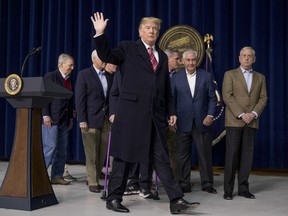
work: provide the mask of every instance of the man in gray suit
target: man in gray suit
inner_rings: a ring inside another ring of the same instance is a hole
[[[265,107],[267,102],[267,97],[265,76],[253,70],[252,67],[256,60],[255,52],[252,47],[245,47],[241,49],[239,59],[240,67],[226,72],[224,76],[223,85],[222,87],[223,99],[226,105],[225,117],[226,137],[226,153],[224,179],[224,199],[228,200],[232,200],[236,171],[238,171],[238,195],[250,199],[254,199],[255,197],[249,190],[249,185],[248,180],[250,171],[252,166],[254,145],[256,136],[256,132],[259,126],[259,118]]]
[[[212,134],[211,125],[213,121],[213,117],[216,107],[216,99],[215,90],[212,77],[210,73],[201,69],[196,69],[197,53],[195,50],[189,49],[184,51],[182,56],[184,65],[185,68],[172,76],[171,83],[172,92],[175,98],[176,105],[177,127],[176,138],[177,154],[177,164],[179,172],[179,181],[183,192],[191,192],[190,176],[191,174],[191,145],[194,140],[195,142],[199,160],[199,167],[202,185],[202,190],[211,193],[216,194],[217,192],[213,187],[212,149]]]

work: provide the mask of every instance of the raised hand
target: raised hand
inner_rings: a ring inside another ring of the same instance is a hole
[[[104,19],[104,17],[103,13],[96,12],[92,17],[91,15],[91,20],[93,24],[94,28],[96,32],[95,36],[96,36],[100,35],[104,33],[106,27],[109,20],[110,19]]]

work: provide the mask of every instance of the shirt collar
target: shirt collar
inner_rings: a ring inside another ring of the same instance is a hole
[[[141,39],[146,48],[147,51],[149,47],[152,47],[153,51],[155,50],[156,52],[155,47],[155,45],[151,46],[150,46],[147,44]]]
[[[243,73],[247,72],[245,71],[251,72],[254,70],[252,68],[248,70],[246,70],[242,67],[240,65],[240,68],[242,72]]]
[[[191,76],[191,77],[195,75],[196,75],[197,70],[195,70],[195,72],[191,74],[185,69],[186,73],[187,76]]]
[[[63,79],[67,80],[70,76],[68,75],[67,77],[65,74],[59,70],[60,73]]]
[[[97,68],[93,65],[94,68],[97,74],[97,75],[104,74],[105,74],[105,70],[101,70]]]

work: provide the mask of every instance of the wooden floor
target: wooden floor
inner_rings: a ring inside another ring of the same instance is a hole
[[[251,200],[236,196],[238,190],[235,190],[235,198],[231,201],[223,200],[223,174],[220,167],[215,170],[215,188],[218,190],[218,194],[210,194],[201,191],[199,173],[196,169],[191,172],[191,177],[193,185],[192,192],[185,195],[185,199],[193,202],[197,201],[202,204],[191,212],[187,212],[186,215],[213,216],[253,216],[257,215],[264,216],[288,216],[288,176],[282,175],[282,176],[272,172],[268,175],[253,173],[250,177],[250,186],[251,192],[255,194],[256,200]],[[53,186],[54,192],[58,200],[59,204],[32,211],[25,211],[0,208],[0,215],[3,216],[57,216],[95,216],[118,215],[125,215],[124,213],[116,213],[106,209],[104,201],[100,199],[102,194],[96,194],[89,192],[85,183],[86,179],[86,171],[84,165],[69,165],[69,172],[79,180],[67,186]],[[168,198],[160,182],[159,194],[160,200],[146,200],[137,195],[124,196],[123,204],[130,209],[130,213],[126,215],[149,216],[170,215],[169,208]],[[2,183],[9,162],[0,162],[0,184]]]

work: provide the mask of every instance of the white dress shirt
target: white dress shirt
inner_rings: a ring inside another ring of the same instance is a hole
[[[192,97],[194,97],[195,88],[196,78],[196,70],[195,72],[191,74],[187,72],[187,71],[186,69],[186,74],[187,78],[191,93]]]

